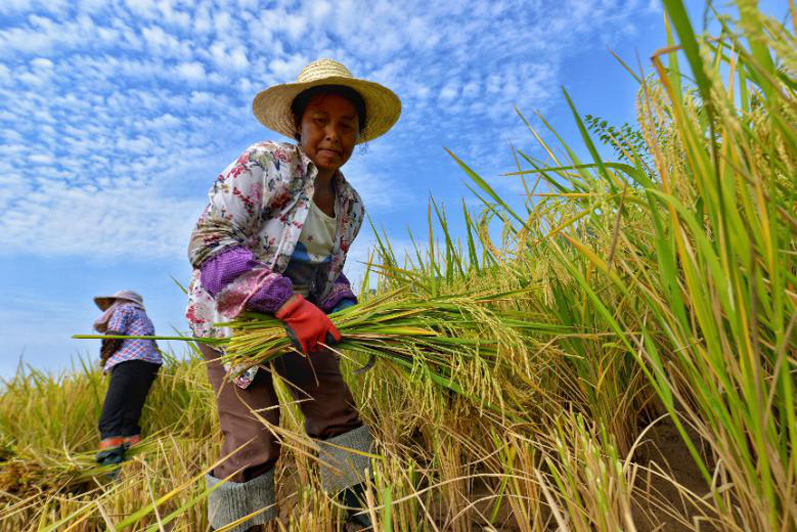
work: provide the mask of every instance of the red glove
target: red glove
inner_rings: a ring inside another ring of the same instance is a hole
[[[309,302],[302,296],[297,294],[282,306],[274,316],[283,321],[290,337],[295,341],[304,353],[308,354],[319,349],[319,342],[330,344],[341,340],[341,335],[333,323],[321,309]]]

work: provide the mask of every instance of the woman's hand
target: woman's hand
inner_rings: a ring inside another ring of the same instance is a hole
[[[328,343],[327,334],[336,342],[341,341],[341,335],[335,326],[323,311],[300,295],[295,294],[279,308],[275,316],[284,322],[289,334],[299,345],[302,351],[307,354],[319,349],[319,343]]]
[[[123,342],[123,339],[113,338],[102,338],[100,360],[101,358],[101,365],[104,366],[106,361],[120,348]],[[121,335],[121,333],[114,331],[108,331],[106,335]]]

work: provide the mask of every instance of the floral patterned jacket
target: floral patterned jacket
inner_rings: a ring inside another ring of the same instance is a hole
[[[201,215],[191,236],[188,252],[189,259],[194,269],[188,291],[189,298],[186,315],[194,336],[221,338],[230,336],[230,328],[214,327],[214,323],[229,321],[239,315],[257,292],[280,279],[290,260],[306,219],[313,195],[317,168],[298,146],[289,143],[261,142],[248,147],[241,156],[221,173],[209,192],[209,203]],[[309,296],[319,307],[326,310],[340,300],[341,293],[351,293],[349,284],[342,272],[348,250],[361,228],[365,210],[360,197],[339,170],[333,178],[336,195],[337,230],[332,252],[332,260],[319,269],[318,279]],[[237,277],[213,297],[202,286],[200,268],[205,261],[228,249],[242,246],[251,251],[260,265]],[[240,375],[234,381],[245,389],[251,382],[257,369],[253,367],[242,373],[240,368],[227,368]]]

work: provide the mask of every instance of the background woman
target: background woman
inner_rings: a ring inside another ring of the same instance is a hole
[[[95,460],[102,465],[115,464],[123,461],[126,449],[141,440],[139,421],[147,395],[163,360],[154,340],[106,338],[102,340],[100,361],[106,373],[111,377],[98,427],[101,434],[100,450]],[[93,299],[103,313],[94,323],[95,330],[106,335],[150,336],[155,334],[154,326],[146,314],[142,297],[134,291],[122,290],[111,296],[98,296]]]
[[[253,145],[223,171],[209,192],[209,203],[190,238],[189,257],[194,268],[186,314],[195,335],[221,338],[230,332],[212,325],[233,318],[244,310],[270,313],[281,319],[303,353],[289,353],[276,360],[272,367],[288,384],[305,417],[305,431],[320,443],[321,478],[325,491],[339,495],[347,505],[354,506],[370,462],[361,454],[344,450],[369,451],[373,440],[369,430],[361,421],[352,396],[340,372],[338,356],[325,347],[341,337],[326,314],[357,302],[342,269],[350,246],[360,230],[364,215],[362,200],[340,171],[357,145],[386,133],[398,119],[401,106],[397,95],[380,84],[354,78],[342,64],[324,58],[305,67],[296,82],[274,86],[258,94],[253,103],[255,116],[270,129],[296,139],[298,144],[265,142]],[[216,467],[208,482],[217,488],[209,495],[208,511],[211,527],[218,528],[257,511],[257,515],[232,531],[240,531],[274,518],[274,465],[279,455],[279,442],[252,411],[273,424],[279,423],[278,401],[269,372],[252,368],[225,368],[218,362],[219,352],[202,345],[211,383],[215,390],[223,435],[222,456],[232,455]],[[368,518],[351,511],[348,524],[368,526]],[[236,375],[233,383],[226,375]]]

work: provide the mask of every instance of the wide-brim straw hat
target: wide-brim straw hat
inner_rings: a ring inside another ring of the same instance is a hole
[[[331,59],[320,59],[306,66],[301,72],[295,82],[275,85],[258,93],[253,102],[253,111],[258,120],[267,127],[292,139],[296,132],[295,122],[291,109],[292,101],[302,92],[312,87],[322,85],[340,85],[348,87],[359,93],[364,100],[366,112],[366,123],[358,138],[357,144],[375,139],[388,131],[397,121],[401,112],[401,102],[397,95],[387,88],[377,83],[354,77],[344,65]]]
[[[107,310],[116,300],[124,300],[136,303],[143,308],[143,297],[136,292],[131,290],[121,290],[110,296],[100,296],[94,297],[95,304],[103,311]]]

